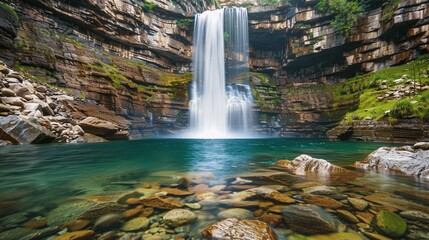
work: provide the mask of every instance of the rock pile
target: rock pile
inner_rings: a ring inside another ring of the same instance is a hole
[[[48,86],[46,84],[34,81],[26,76],[7,67],[4,63],[0,62],[0,144],[17,144],[46,143],[54,141],[71,143],[88,142],[123,139],[128,139],[128,128],[130,123],[121,117],[117,116],[112,112],[97,104],[79,99],[60,89]],[[86,106],[86,108],[94,108],[93,112],[82,112],[77,106]],[[98,117],[93,116],[95,112],[98,113]]]

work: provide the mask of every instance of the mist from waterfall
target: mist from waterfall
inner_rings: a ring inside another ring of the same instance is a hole
[[[195,20],[193,40],[194,51],[193,58],[194,78],[192,88],[190,106],[191,126],[192,136],[199,138],[228,138],[245,137],[250,134],[252,97],[251,90],[248,84],[248,48],[249,44],[248,35],[248,25],[247,10],[243,8],[225,8],[212,11],[207,11],[196,15]]]

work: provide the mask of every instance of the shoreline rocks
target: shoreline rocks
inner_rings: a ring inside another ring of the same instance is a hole
[[[287,160],[280,160],[275,163],[276,166],[283,168],[295,174],[300,175],[305,175],[309,173],[316,173],[319,175],[326,175],[342,173],[348,173],[349,171],[345,169],[332,164],[325,160],[321,159],[314,158],[308,155],[302,154],[291,161]]]
[[[424,147],[428,145],[428,143],[417,143],[414,148],[410,146],[396,147],[382,147],[371,153],[364,159],[355,163],[355,167],[360,168],[381,171],[412,176],[429,179],[429,150],[423,150]]]

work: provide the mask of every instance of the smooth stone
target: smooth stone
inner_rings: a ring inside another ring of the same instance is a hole
[[[356,212],[356,217],[363,222],[367,224],[371,224],[372,220],[374,219],[374,215],[370,214],[372,213],[364,212]]]
[[[342,218],[348,221],[349,222],[355,223],[359,223],[360,222],[358,218],[350,212],[346,210],[337,210],[338,215]]]
[[[14,91],[8,88],[2,88],[1,92],[4,97],[15,97],[16,95]]]
[[[413,148],[416,149],[429,150],[429,142],[419,142],[415,144],[414,143]]]
[[[91,222],[88,220],[76,220],[69,222],[64,225],[69,231],[74,232],[72,231],[77,231],[85,229],[86,227],[90,225]]]
[[[118,204],[127,204],[127,200],[131,198],[137,199],[137,203],[140,197],[144,196],[144,194],[140,192],[135,191],[133,192],[127,193],[119,197],[117,201]]]
[[[150,221],[148,218],[144,217],[136,217],[138,218],[134,218],[128,221],[122,226],[121,230],[128,232],[131,232],[145,230],[149,225]]]
[[[300,190],[306,188],[312,187],[321,186],[321,184],[316,182],[304,182],[300,183],[297,183],[291,186],[293,187],[290,187],[294,190]]]
[[[407,219],[416,220],[422,222],[429,223],[429,214],[423,212],[417,211],[404,211],[400,213],[400,216]]]
[[[3,102],[5,104],[21,107],[24,107],[24,103],[21,99],[20,97],[1,97],[1,102]]]
[[[38,219],[33,219],[23,224],[23,227],[33,229],[39,229],[45,227],[47,225],[47,221],[46,218],[42,218]]]
[[[163,217],[164,222],[168,225],[173,227],[177,227],[183,225],[188,224],[197,220],[197,218],[198,218],[196,214],[186,209],[175,209],[166,213]]]
[[[302,194],[303,200],[309,204],[311,204],[326,208],[335,209],[341,208],[343,205],[342,203],[336,200],[329,197],[319,195],[311,194]]]
[[[183,207],[184,206],[184,202],[178,199],[170,198],[154,197],[150,197],[152,198],[146,198],[140,199],[140,203],[146,206],[161,209],[165,209],[169,210]]]
[[[95,234],[95,232],[91,230],[81,230],[83,231],[78,231],[67,233],[64,234],[54,238],[51,240],[88,240],[93,238]]]
[[[289,227],[293,231],[305,234],[319,234],[332,233],[337,231],[339,223],[334,217],[320,207],[313,205],[294,205],[290,206],[287,206],[283,209],[282,214],[284,219],[286,223]]]
[[[253,188],[248,190],[242,191],[248,193],[248,197],[247,195],[244,200],[245,200],[254,196],[258,196],[263,198],[272,200],[276,201],[280,203],[286,203],[284,204],[294,203],[295,201],[294,199],[284,195],[277,191],[269,188],[261,187],[257,187],[259,188]]]
[[[366,200],[355,198],[350,197],[346,199],[348,200],[348,202],[356,209],[360,211],[361,211],[365,210],[368,206],[368,202],[364,201]]]
[[[373,223],[374,227],[386,235],[390,236],[391,237],[399,237],[405,234],[405,233],[407,229],[407,225],[405,221],[398,215],[394,213],[386,211],[385,212],[384,210],[379,212],[375,218]]]
[[[227,209],[222,211],[217,214],[218,219],[236,218],[239,219],[253,219],[255,218],[252,213],[252,212],[246,209],[240,208],[230,208],[232,209]]]
[[[370,239],[375,240],[392,240],[392,239],[376,233],[364,232],[364,235]]]
[[[122,215],[124,218],[131,218],[135,217],[141,213],[141,208],[133,208],[135,209],[130,209],[124,212]]]
[[[111,214],[107,214],[97,219],[94,224],[94,230],[98,230],[112,228],[121,224],[122,216],[118,214],[113,213]]]
[[[284,168],[298,175],[304,175],[308,173],[316,173],[319,175],[326,175],[342,173],[348,173],[349,171],[345,169],[332,164],[325,160],[321,159],[314,158],[308,155],[302,154],[291,161],[285,160],[281,160],[276,162],[276,166]]]
[[[188,191],[186,191],[174,188],[163,188],[159,191],[164,192],[165,192],[170,195],[179,196],[185,196],[192,195],[195,193]]]
[[[264,214],[259,217],[258,220],[262,221],[270,225],[271,226],[278,226],[282,224],[283,222],[283,218],[282,216],[278,214],[274,214],[268,213],[269,214]]]
[[[327,186],[323,185],[319,186],[309,187],[303,189],[303,192],[308,194],[325,195],[330,195],[335,194],[335,191],[331,188]]]
[[[202,206],[198,203],[185,203],[185,206],[191,209],[197,210],[202,208]]]
[[[382,205],[386,207],[394,208],[402,211],[415,210],[424,212],[429,214],[429,207],[425,206],[415,203],[402,199],[394,197],[388,194],[380,193],[374,193],[376,194],[369,195],[364,197],[365,200]]]
[[[207,238],[212,239],[236,239],[269,240],[276,240],[276,235],[274,231],[265,223],[261,221],[257,220],[241,220],[234,218],[229,218],[213,224],[208,227],[202,231],[202,235]]]

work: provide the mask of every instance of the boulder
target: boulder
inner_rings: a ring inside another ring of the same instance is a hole
[[[21,118],[17,116],[12,115],[7,117],[0,117],[0,139],[7,140],[12,142],[16,144],[29,144],[46,143],[51,142],[55,139],[55,135],[50,131],[35,121],[34,122]]]
[[[319,175],[327,175],[339,173],[346,173],[350,171],[334,165],[323,159],[318,159],[304,154],[297,157],[291,161],[285,160],[281,160],[276,163],[277,166],[284,168],[289,171],[295,174],[300,175],[304,175],[307,173],[316,173]]]
[[[382,210],[377,215],[373,223],[374,227],[381,232],[391,237],[399,237],[405,234],[405,233],[407,229],[407,225],[405,221],[398,215],[394,213],[388,211]]]
[[[415,149],[409,146],[403,147],[382,147],[378,149],[370,154],[364,159],[360,161],[355,163],[355,166],[359,168],[370,169],[381,171],[385,171],[398,174],[409,175],[424,178],[429,178],[429,150]]]
[[[118,129],[117,125],[107,121],[99,119],[95,117],[88,117],[78,123],[80,124],[79,125],[85,132],[104,137],[114,135],[118,130]]]
[[[257,220],[241,220],[234,218],[229,218],[213,224],[202,231],[203,236],[209,239],[241,239],[264,240],[276,240],[276,236],[273,230],[264,222]]]
[[[198,218],[196,214],[186,209],[175,209],[166,213],[163,217],[164,222],[168,225],[172,227],[176,227],[180,226],[194,222]]]
[[[291,206],[286,206],[282,211],[283,216],[284,220],[291,230],[299,233],[308,234],[323,234],[336,232],[338,228],[338,221],[331,215],[320,207],[313,205],[293,205]]]

